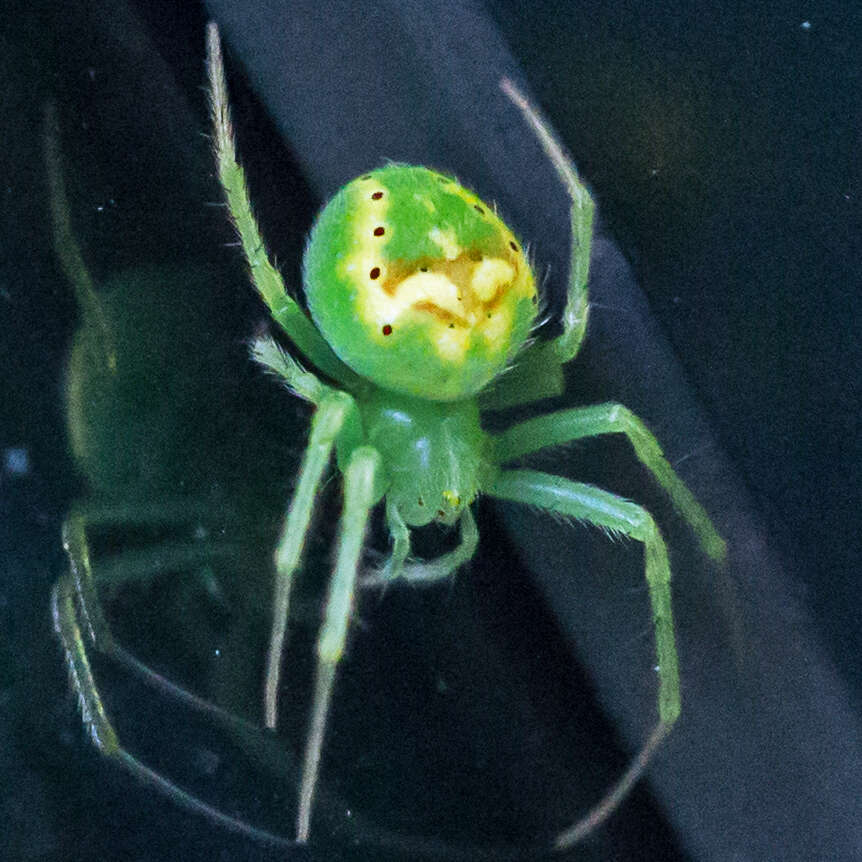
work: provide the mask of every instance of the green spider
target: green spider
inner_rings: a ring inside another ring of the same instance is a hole
[[[276,548],[273,614],[264,682],[264,722],[276,728],[281,667],[293,583],[301,565],[316,499],[333,453],[344,485],[335,561],[317,642],[317,668],[299,790],[296,837],[301,844],[309,841],[322,751],[338,667],[345,650],[357,590],[394,584],[442,581],[473,557],[480,539],[471,508],[480,495],[527,505],[588,523],[641,542],[654,623],[659,684],[657,724],[629,768],[596,806],[554,840],[553,850],[567,849],[599,825],[621,803],[680,714],[680,692],[666,545],[652,516],[640,506],[598,488],[554,475],[505,465],[543,448],[603,434],[622,434],[694,532],[707,556],[723,561],[726,547],[702,507],[670,467],[653,435],[633,413],[615,403],[563,410],[528,420],[494,435],[482,429],[482,412],[536,401],[563,392],[562,366],[575,357],[585,336],[588,316],[587,287],[594,202],[547,126],[508,79],[500,84],[535,132],[571,197],[571,263],[562,334],[549,341],[531,340],[539,306],[535,279],[521,243],[491,208],[449,176],[421,167],[393,164],[366,173],[342,188],[316,218],[304,259],[304,284],[310,318],[289,294],[268,256],[254,216],[242,168],[237,162],[218,32],[213,23],[208,30],[209,79],[218,174],[258,293],[308,368],[268,337],[259,337],[251,348],[254,359],[315,407],[294,495]],[[73,593],[87,590],[89,560],[81,527],[65,533],[74,575],[55,592],[54,615],[88,726],[110,743],[100,747],[173,798],[228,825],[259,833],[225,816],[154,773],[122,749],[105,714],[83,648]],[[433,561],[412,559],[410,530],[433,523],[459,529],[460,543]],[[363,574],[362,553],[371,511],[382,503],[393,548],[382,567]]]
[[[659,674],[659,721],[642,755],[593,816],[557,836],[556,847],[568,847],[618,802],[680,713],[678,666],[671,609],[670,572],[665,544],[651,515],[641,507],[595,487],[527,469],[503,469],[503,465],[544,447],[602,434],[625,433],[640,459],[689,523],[709,557],[723,559],[726,547],[701,506],[672,470],[654,437],[637,417],[618,403],[576,408],[528,420],[494,436],[482,430],[479,408],[528,403],[562,388],[561,366],[575,357],[586,331],[588,312],[587,286],[594,202],[545,124],[508,80],[501,85],[533,127],[571,196],[572,255],[562,335],[548,343],[529,343],[537,312],[536,283],[521,244],[492,209],[448,176],[420,167],[393,164],[364,175],[342,188],[316,219],[304,258],[305,293],[312,321],[289,295],[268,256],[253,215],[243,172],[236,157],[217,30],[211,25],[208,44],[215,149],[219,175],[258,292],[301,355],[337,386],[325,383],[267,338],[256,341],[253,356],[316,407],[296,490],[276,552],[275,599],[264,696],[265,724],[275,729],[280,670],[292,582],[300,565],[315,498],[333,449],[344,480],[344,500],[336,560],[317,646],[317,676],[304,761],[297,826],[298,841],[308,840],[322,746],[337,667],[344,652],[359,574],[362,546],[371,508],[384,501],[393,548],[386,564],[363,583],[426,582],[446,578],[474,556],[479,537],[470,508],[479,494],[547,509],[641,541],[654,620]],[[410,562],[410,529],[434,522],[460,527],[461,543],[456,549],[430,562]],[[505,373],[505,388],[495,397],[494,382]]]

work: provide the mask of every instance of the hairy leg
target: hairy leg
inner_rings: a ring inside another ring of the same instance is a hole
[[[571,201],[570,217],[571,231],[570,264],[567,300],[562,319],[563,333],[551,342],[553,350],[561,363],[567,362],[577,354],[586,331],[588,316],[588,283],[594,208],[594,204],[588,191],[580,179],[572,162],[565,154],[562,147],[547,124],[535,109],[509,79],[505,78],[501,82],[500,87],[520,110],[538,138],[546,154],[554,166]]]
[[[354,400],[347,394],[321,385],[322,393],[312,420],[309,440],[300,469],[298,482],[275,553],[275,592],[272,627],[266,667],[264,702],[265,725],[274,729],[277,722],[277,707],[282,658],[288,620],[290,594],[294,576],[300,563],[315,501],[324,471],[329,463],[333,447],[350,413],[355,410]]]
[[[377,501],[376,486],[379,481],[380,457],[376,450],[366,445],[354,449],[344,472],[344,505],[340,524],[336,562],[327,598],[324,621],[319,634],[317,645],[318,662],[309,731],[306,744],[297,825],[297,839],[303,843],[308,839],[312,808],[316,788],[323,742],[337,667],[344,652],[354,600],[359,563],[370,511]]]
[[[357,376],[338,358],[296,301],[287,293],[280,273],[271,263],[253,212],[243,169],[238,163],[227,97],[227,90],[218,27],[210,22],[207,33],[207,46],[210,96],[213,126],[213,139],[219,178],[225,194],[228,206],[244,251],[254,285],[275,319],[302,353],[322,372],[348,387],[357,384]]]
[[[513,470],[502,473],[486,491],[492,496],[537,507],[598,526],[641,542],[644,546],[646,582],[648,586],[654,625],[659,682],[658,705],[659,720],[643,747],[626,772],[588,814],[556,837],[555,849],[565,849],[580,840],[609,816],[620,803],[646,768],[655,751],[680,714],[680,693],[678,663],[671,606],[670,571],[665,543],[651,515],[642,507],[595,487],[532,470]]]
[[[624,434],[632,445],[637,458],[669,496],[674,506],[683,517],[697,537],[705,553],[720,563],[726,557],[726,545],[701,505],[675,472],[664,456],[658,441],[639,418],[624,406],[616,402],[579,408],[574,408],[537,417],[516,425],[494,437],[496,457],[503,463],[543,448],[585,438],[615,433]]]
[[[554,166],[570,199],[570,249],[567,297],[561,320],[564,331],[554,339],[535,343],[526,348],[515,360],[515,367],[507,374],[502,376],[481,397],[482,409],[498,409],[560,394],[564,388],[562,366],[577,354],[586,333],[589,309],[588,284],[594,213],[594,203],[588,190],[579,177],[572,161],[565,154],[562,147],[549,126],[525,97],[507,77],[500,82],[500,87],[520,111],[536,135],[543,149]]]

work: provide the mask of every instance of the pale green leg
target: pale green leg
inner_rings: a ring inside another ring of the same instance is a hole
[[[349,411],[355,409],[350,395],[327,387],[278,346],[273,339],[266,337],[255,340],[250,353],[257,362],[281,378],[294,393],[318,406],[312,421],[309,440],[300,470],[299,480],[275,554],[276,579],[272,626],[265,679],[264,710],[266,726],[275,729],[277,722],[278,691],[293,577],[300,561],[318,487],[331,455],[333,447]]]
[[[672,503],[696,535],[705,553],[720,563],[726,558],[726,545],[703,508],[666,460],[657,440],[640,419],[623,405],[609,403],[561,411],[534,418],[518,424],[495,437],[495,452],[501,464],[540,449],[584,438],[614,433],[625,434],[631,444],[638,459],[670,497]]]
[[[594,211],[594,204],[588,191],[579,178],[573,163],[567,157],[548,125],[524,96],[509,79],[502,79],[501,88],[520,110],[538,138],[545,152],[557,171],[571,201],[570,217],[571,233],[569,280],[567,300],[562,319],[563,333],[550,344],[561,363],[567,362],[577,354],[586,331],[588,316],[588,282]]]
[[[577,354],[587,330],[587,318],[589,314],[589,296],[586,288],[590,273],[590,252],[593,236],[593,217],[595,205],[572,162],[566,155],[546,122],[540,117],[538,112],[507,77],[500,82],[503,92],[514,102],[535,133],[543,149],[556,170],[572,203],[569,217],[571,224],[571,244],[569,252],[569,289],[563,316],[563,334],[553,340],[550,344],[560,363],[567,362]]]
[[[318,777],[322,747],[337,667],[344,651],[354,599],[359,563],[370,511],[377,501],[376,486],[379,482],[380,454],[368,445],[353,449],[344,473],[344,499],[335,568],[328,593],[323,624],[317,642],[318,664],[309,730],[305,751],[297,825],[297,837],[300,842],[308,841],[312,808]]]
[[[208,68],[213,128],[213,141],[219,177],[224,190],[228,206],[246,257],[254,285],[275,319],[297,347],[320,371],[349,388],[357,386],[360,378],[338,358],[296,301],[287,293],[281,275],[271,263],[251,206],[244,171],[237,161],[218,27],[210,22],[207,33]]]
[[[329,462],[334,444],[350,413],[355,410],[353,398],[346,393],[326,387],[308,374],[317,384],[317,407],[312,420],[309,440],[300,469],[298,482],[275,553],[276,576],[272,626],[265,679],[264,714],[266,727],[275,729],[277,721],[277,705],[281,666],[289,609],[290,593],[294,575],[299,565],[318,489],[324,472]],[[292,388],[304,387],[304,391],[310,395],[312,388],[307,380],[294,377],[287,379]]]
[[[487,491],[492,496],[541,508],[589,523],[642,542],[644,546],[645,570],[654,623],[659,684],[658,706],[659,720],[647,741],[629,768],[604,797],[587,815],[557,837],[554,847],[563,849],[574,844],[602,822],[619,804],[646,768],[654,752],[680,714],[680,693],[678,663],[671,606],[670,571],[665,543],[651,515],[640,506],[592,486],[532,470],[513,470],[502,473]]]
[[[166,566],[191,568],[210,563],[221,557],[236,557],[242,552],[240,548],[224,543],[177,542],[169,545],[163,543],[151,551],[124,552],[106,560],[99,560],[98,576],[94,570],[86,534],[88,528],[102,523],[143,524],[175,523],[185,517],[195,517],[195,510],[206,511],[208,506],[197,506],[193,500],[177,500],[170,503],[130,504],[127,510],[120,504],[81,508],[79,504],[73,508],[63,525],[63,544],[68,557],[70,574],[62,579],[58,587],[58,595],[73,595],[76,604],[74,621],[68,624],[67,631],[82,631],[94,648],[128,669],[157,690],[207,714],[241,738],[250,754],[260,747],[258,727],[178,685],[142,662],[116,641],[104,614],[96,582],[114,587],[134,581],[153,577]],[[83,640],[74,649],[86,650]],[[68,644],[64,637],[64,649],[74,642],[74,637]]]
[[[298,482],[275,553],[276,578],[272,625],[265,678],[264,715],[266,727],[274,729],[277,723],[278,693],[293,577],[300,562],[318,488],[332,454],[332,449],[351,412],[355,411],[355,402],[349,394],[327,387],[269,338],[259,338],[252,345],[252,357],[260,364],[281,378],[292,391],[317,406],[311,425],[309,440],[300,469]]]
[[[361,583],[361,587],[384,587],[397,581],[402,581],[417,586],[431,585],[448,577],[473,557],[478,546],[479,534],[471,508],[466,508],[460,517],[460,541],[457,547],[435,559],[428,561],[419,561],[407,564],[402,559],[397,570],[392,563],[392,557],[383,568],[363,578]],[[396,534],[395,544],[397,548],[398,538]],[[393,548],[393,558],[397,549]],[[409,543],[406,550],[409,554]]]
[[[174,524],[188,521],[191,527],[195,518],[202,518],[210,507],[197,505],[192,500],[179,499],[167,502],[90,505],[75,504],[63,525],[63,541],[70,563],[71,576],[87,635],[96,648],[138,671],[142,675],[155,681],[160,679],[168,688],[173,685],[153,672],[116,644],[104,616],[98,594],[86,534],[88,528],[102,524]],[[98,581],[103,584],[115,586],[132,581],[150,578],[168,565],[175,567],[193,567],[208,563],[218,558],[237,554],[240,550],[235,546],[221,542],[212,543],[189,540],[164,543],[151,550],[127,551],[100,562]]]
[[[282,350],[272,337],[264,336],[256,339],[252,344],[250,352],[252,359],[281,379],[294,394],[317,405],[328,391],[334,391],[324,384],[312,373],[307,370],[289,354]]]
[[[562,317],[563,333],[551,341],[534,343],[516,357],[512,372],[502,376],[479,397],[482,409],[499,409],[558,395],[565,389],[562,366],[577,354],[586,333],[589,309],[588,284],[594,213],[594,203],[589,192],[578,176],[577,171],[548,126],[535,109],[509,79],[505,78],[500,83],[501,88],[523,114],[555,168],[570,199],[570,250],[567,298]]]

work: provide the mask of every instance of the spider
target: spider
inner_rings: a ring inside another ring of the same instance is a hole
[[[691,528],[706,555],[720,563],[726,546],[702,507],[663,457],[659,444],[641,420],[620,404],[608,403],[540,415],[493,434],[483,429],[482,412],[530,403],[563,392],[563,366],[576,356],[586,334],[589,308],[587,288],[594,204],[549,127],[507,78],[500,85],[538,137],[570,197],[571,251],[567,296],[560,335],[545,341],[532,338],[540,308],[535,278],[521,242],[489,205],[448,175],[415,165],[389,164],[366,173],[344,186],[321,211],[312,229],[304,257],[304,288],[309,314],[289,295],[260,235],[236,152],[218,29],[209,24],[207,46],[214,149],[219,179],[257,292],[294,348],[289,354],[267,335],[253,341],[252,358],[314,408],[294,494],[274,553],[275,585],[263,694],[264,724],[276,729],[282,663],[292,588],[300,570],[316,500],[333,455],[342,479],[343,495],[335,558],[316,644],[316,672],[303,759],[295,830],[297,843],[309,842],[328,716],[358,589],[442,582],[473,557],[480,538],[471,508],[480,496],[521,503],[641,542],[654,626],[658,677],[658,720],[639,753],[610,790],[588,813],[554,838],[552,850],[568,849],[603,822],[628,793],[681,713],[667,547],[651,514],[640,506],[599,488],[535,470],[507,466],[540,449],[598,435],[621,434]],[[65,539],[73,573],[55,591],[53,612],[86,723],[100,748],[174,799],[235,828],[260,832],[212,808],[155,773],[122,748],[105,711],[89,667],[80,626],[107,630],[94,597],[87,546],[80,519],[69,519]],[[433,560],[411,557],[411,529],[433,524],[458,530],[458,545]],[[362,553],[371,512],[382,504],[392,549],[379,569],[362,572]],[[242,733],[250,730],[210,705],[204,707]]]

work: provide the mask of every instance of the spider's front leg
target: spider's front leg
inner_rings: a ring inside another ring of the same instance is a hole
[[[353,450],[344,471],[344,504],[339,529],[336,563],[327,598],[324,620],[317,642],[318,659],[312,711],[304,758],[297,827],[297,839],[302,842],[307,841],[327,719],[337,668],[344,651],[353,606],[361,552],[371,509],[379,499],[380,469],[381,461],[379,453],[371,446],[360,446]]]
[[[290,389],[316,406],[297,486],[276,551],[275,599],[265,681],[264,708],[266,726],[276,728],[280,672],[288,617],[291,586],[300,562],[317,491],[336,442],[341,441],[346,452],[359,443],[354,432],[359,425],[354,399],[349,393],[326,386],[267,339],[258,340],[252,351],[256,359],[283,378]],[[219,177],[255,286],[276,321],[298,349],[320,372],[354,392],[367,388],[355,372],[339,358],[295,300],[286,292],[281,276],[270,261],[251,207],[243,170],[237,161],[218,30],[214,22],[208,26],[207,45],[214,146]],[[344,647],[357,577],[358,560],[369,510],[382,497],[378,452],[360,445],[349,454],[345,468],[345,506],[341,524],[338,559],[318,645],[318,671],[301,789],[297,831],[300,842],[307,839],[324,732],[336,667]]]
[[[272,624],[265,679],[264,710],[266,726],[274,730],[277,723],[277,707],[281,668],[289,611],[290,594],[295,573],[300,564],[315,501],[325,469],[329,463],[334,446],[345,426],[357,421],[354,399],[348,394],[325,385],[313,374],[306,370],[270,338],[260,338],[252,345],[252,357],[260,364],[281,378],[292,392],[315,405],[308,442],[303,456],[296,487],[275,552],[275,567],[276,573]]]
[[[283,351],[270,339],[260,339],[253,345],[253,356],[261,364],[282,377],[291,390],[315,404],[309,440],[300,469],[299,478],[275,554],[276,568],[275,602],[265,685],[265,718],[267,726],[276,728],[281,665],[289,608],[290,593],[296,571],[300,563],[315,501],[322,477],[336,442],[353,438],[358,419],[354,399],[349,394],[326,386]],[[303,765],[296,838],[302,842],[307,841],[329,708],[338,664],[344,652],[357,582],[360,557],[370,511],[383,495],[379,453],[371,446],[359,445],[351,451],[344,466],[344,503],[339,529],[336,562],[326,601],[324,620],[318,638],[316,679]]]

